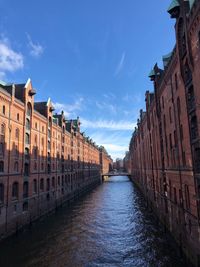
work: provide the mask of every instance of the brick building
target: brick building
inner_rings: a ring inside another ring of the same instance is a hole
[[[150,205],[155,209],[160,219],[172,233],[179,245],[181,249],[196,266],[200,266],[200,0],[193,1],[173,0],[168,11],[172,17],[176,20],[175,28],[176,36],[176,45],[171,53],[163,57],[163,62],[164,68],[160,69],[156,63],[149,76],[153,82],[154,88],[153,92],[146,91],[146,111],[141,110],[137,125],[131,139],[129,150],[129,157],[131,169],[131,173],[134,180],[142,189],[148,200]]]
[[[111,170],[112,172],[113,166],[113,161],[112,159],[106,150],[102,145],[100,148],[100,163],[103,175],[104,174],[106,174],[110,172]]]
[[[54,108],[50,99],[46,102],[34,102],[35,91],[29,78],[26,84],[6,84],[0,81],[0,239],[16,231],[24,225],[36,219],[46,213],[54,209],[62,203],[72,199],[96,184],[100,182],[104,169],[101,169],[101,165],[108,164],[108,161],[112,162],[111,158],[106,154],[104,158],[104,153],[90,138],[85,136],[80,130],[80,122],[78,117],[76,120],[66,120],[63,113],[59,114],[53,114]],[[100,161],[100,154],[103,155],[101,164]]]

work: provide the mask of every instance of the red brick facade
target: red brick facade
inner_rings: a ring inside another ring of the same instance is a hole
[[[200,1],[173,1],[168,11],[176,21],[175,29],[176,33],[176,45],[172,53],[163,57],[164,65],[164,70],[155,65],[149,76],[153,82],[154,86],[154,93],[146,92],[146,111],[141,111],[137,126],[134,132],[130,143],[129,154],[129,170],[134,180],[142,189],[153,208],[157,211],[158,216],[172,233],[181,248],[196,266],[200,266]]]
[[[36,219],[42,215],[54,209],[65,201],[72,199],[82,192],[87,190],[93,185],[101,181],[101,176],[106,169],[101,169],[101,166],[107,165],[108,161],[112,162],[111,158],[94,143],[91,139],[80,132],[80,122],[78,117],[76,120],[66,120],[63,113],[59,114],[53,114],[54,109],[50,99],[46,102],[35,102],[34,99],[35,92],[29,79],[26,84],[15,84],[11,85],[0,83],[0,239],[17,230],[24,225]],[[103,163],[100,163],[100,154],[103,155],[102,159]]]

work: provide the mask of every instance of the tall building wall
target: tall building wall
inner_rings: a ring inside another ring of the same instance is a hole
[[[100,152],[103,156],[103,164],[107,164],[107,156],[90,138],[85,136],[80,130],[80,122],[78,117],[76,120],[66,120],[64,114],[55,114],[53,106],[50,99],[46,102],[35,102],[34,99],[35,92],[29,79],[26,84],[15,84],[11,85],[0,83],[0,239],[20,229],[22,226],[31,222],[44,214],[49,212],[64,202],[72,199],[84,191],[87,191],[92,186],[100,182],[102,173],[100,162]]]
[[[161,220],[171,232],[181,248],[196,266],[200,266],[200,172],[200,107],[199,103],[200,93],[200,2],[199,0],[189,5],[189,1],[173,1],[168,11],[172,18],[176,19],[175,29],[176,35],[176,45],[172,53],[163,57],[164,69],[159,68],[156,63],[149,76],[153,83],[154,89],[152,93],[147,91],[145,96],[146,106],[146,111],[141,111],[137,126],[132,136],[129,149],[129,157],[131,164],[131,173],[134,181],[140,186],[147,197],[150,204],[156,211]]]

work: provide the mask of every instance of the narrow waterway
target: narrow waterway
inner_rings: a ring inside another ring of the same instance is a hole
[[[166,235],[161,227],[157,225],[153,215],[146,209],[144,200],[141,194],[135,186],[129,181],[128,177],[112,177],[74,204],[69,208],[65,207],[61,209],[56,213],[35,224],[31,229],[6,240],[0,244],[0,267],[11,267],[21,266],[27,267],[32,266],[65,267],[121,267],[125,266],[136,267],[161,267],[184,267],[178,255],[177,249],[172,240]]]

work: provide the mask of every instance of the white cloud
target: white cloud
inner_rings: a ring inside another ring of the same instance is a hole
[[[128,121],[116,121],[118,122],[111,120],[110,121],[104,120],[100,120],[102,119],[95,121],[91,121],[83,118],[82,117],[81,122],[83,126],[83,127],[88,128],[92,128],[96,129],[96,128],[112,130],[125,130],[123,131],[129,130],[133,130],[136,124],[132,122]]]
[[[122,70],[124,66],[125,59],[126,55],[125,50],[122,54],[121,58],[116,68],[114,75],[117,76],[119,75]]]
[[[77,111],[81,111],[83,108],[83,101],[84,101],[83,97],[78,97],[80,98],[76,99],[74,103],[70,104],[62,104],[57,102],[52,104],[54,105],[54,106],[57,111],[57,112],[61,112],[63,110],[66,116],[73,116],[77,115],[74,113]]]
[[[44,50],[44,49],[41,44],[37,43],[33,43],[32,39],[31,39],[30,35],[27,34],[28,44],[28,45],[30,49],[30,54],[34,57],[39,57],[43,54]]]
[[[5,38],[0,40],[0,77],[5,77],[7,71],[8,72],[14,72],[18,70],[23,68],[24,64],[23,55],[19,52],[14,51],[11,47],[9,43],[8,39]]]
[[[91,136],[93,140],[95,140],[96,143],[100,145],[103,145],[114,160],[117,158],[123,158],[125,154],[125,153],[128,149],[129,144],[131,136],[131,132],[129,133],[121,131],[119,132],[113,132],[108,134],[108,132],[106,131],[96,130],[95,132],[91,133]]]

